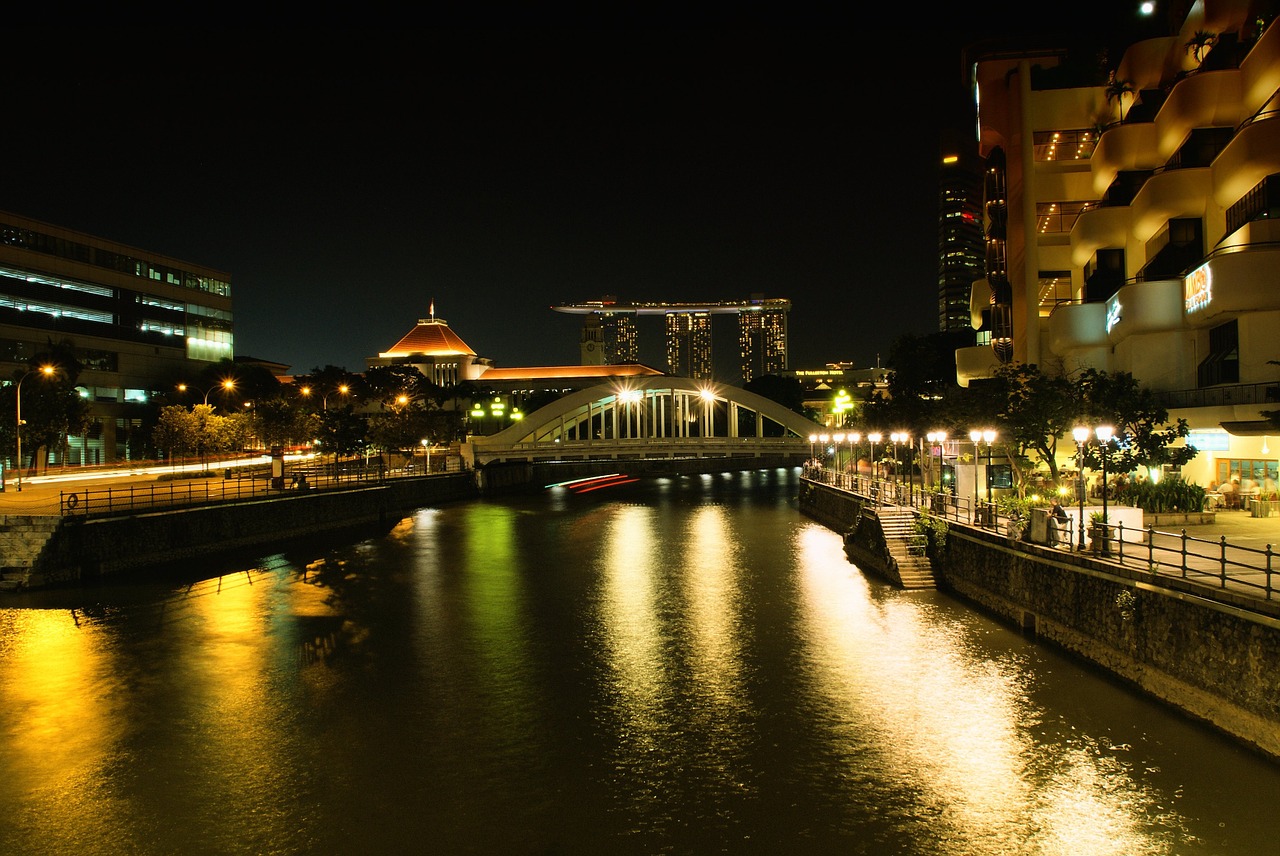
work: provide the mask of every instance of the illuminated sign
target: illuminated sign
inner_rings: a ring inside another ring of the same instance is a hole
[[[1230,446],[1230,437],[1225,431],[1216,430],[1192,429],[1186,439],[1185,444],[1200,451],[1228,451]]]
[[[1106,320],[1106,331],[1109,334],[1114,326],[1122,319],[1121,311],[1122,307],[1118,299],[1114,299],[1108,306]]]
[[[1189,314],[1204,308],[1211,302],[1212,296],[1211,272],[1207,262],[1188,275],[1184,280],[1184,313]]]

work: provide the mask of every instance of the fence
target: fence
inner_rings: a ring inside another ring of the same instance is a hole
[[[1271,543],[1261,549],[1229,543],[1225,535],[1210,540],[1189,535],[1185,529],[1178,532],[1157,531],[1154,526],[1125,528],[1124,524],[1089,524],[1089,543],[1085,544],[1078,527],[1066,527],[1066,538],[1056,545],[1070,552],[1089,552],[1093,558],[1129,567],[1136,566],[1155,575],[1174,577],[1224,590],[1228,589],[1267,600],[1277,599],[1277,575]],[[806,465],[803,477],[866,497],[875,504],[908,506],[955,523],[1008,534],[1011,546],[1030,545],[1030,521],[1016,520],[1000,514],[995,502],[974,501],[949,494],[924,491],[923,487]]]
[[[337,468],[333,465],[292,466],[286,476],[272,479],[269,468],[242,470],[226,469],[220,478],[215,475],[205,478],[165,482],[152,482],[114,487],[84,488],[59,492],[58,513],[64,516],[98,516],[157,509],[218,504],[289,495],[302,491],[322,491],[378,484],[390,479],[425,475],[423,468],[410,466],[390,468],[376,464],[367,466],[345,463]]]

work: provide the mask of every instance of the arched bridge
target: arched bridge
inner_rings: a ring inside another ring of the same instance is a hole
[[[800,463],[813,453],[808,437],[825,428],[769,399],[737,387],[677,377],[654,377],[629,379],[573,392],[535,411],[495,435],[475,437],[463,450],[472,465],[512,462],[651,460],[686,458],[764,458]]]

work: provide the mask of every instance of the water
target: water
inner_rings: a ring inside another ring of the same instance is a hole
[[[0,854],[1063,854],[1276,854],[1280,837],[1280,767],[940,593],[896,591],[848,563],[837,536],[796,512],[797,475],[790,470],[636,483],[578,495],[564,490],[426,509],[363,541],[291,546],[271,555],[182,569],[197,581],[156,581],[27,596],[0,609]]]

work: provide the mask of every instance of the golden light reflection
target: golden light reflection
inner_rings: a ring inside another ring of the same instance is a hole
[[[600,620],[602,643],[611,673],[613,689],[621,698],[614,711],[630,711],[631,721],[620,725],[629,728],[642,751],[656,747],[663,699],[667,694],[662,637],[662,623],[657,602],[659,545],[654,540],[654,511],[636,506],[618,509],[601,542],[602,573],[604,585]]]
[[[1026,696],[1015,664],[989,659],[967,648],[971,635],[920,603],[929,596],[871,586],[844,556],[839,537],[814,525],[799,529],[797,543],[803,590],[801,619],[812,653],[815,686],[835,688],[840,696],[827,701],[846,716],[833,726],[851,743],[883,745],[875,763],[921,790],[920,802],[937,809],[931,821],[957,853],[980,852],[992,840],[1025,847],[1029,834],[1039,843],[1028,852],[1077,856],[1133,856],[1166,852],[1146,831],[1152,804],[1121,765],[1106,756],[1077,752],[1045,759],[1028,727],[1040,718]]]
[[[33,781],[75,783],[101,767],[116,747],[122,724],[117,718],[128,703],[110,690],[112,662],[99,630],[78,627],[76,616],[66,610],[0,610],[0,639],[6,640],[0,648],[0,706],[4,711],[0,750],[9,756],[0,767],[21,771]]]
[[[735,557],[736,545],[727,538],[732,531],[724,507],[705,506],[696,510],[689,518],[684,541],[684,566],[682,574],[690,618],[692,666],[695,685],[718,705],[738,709],[742,703],[737,697],[742,684],[741,653],[737,644],[740,638],[735,625],[740,621],[740,589],[736,575],[740,563]]]

